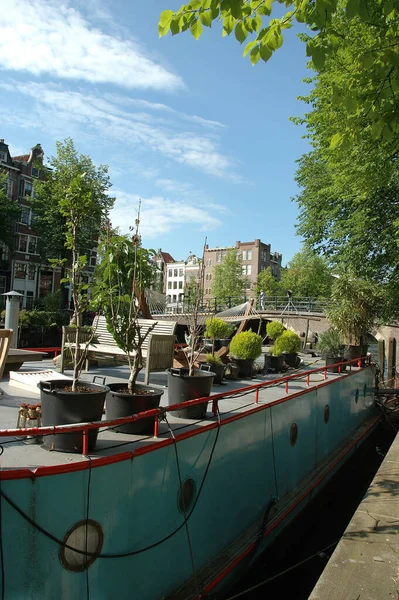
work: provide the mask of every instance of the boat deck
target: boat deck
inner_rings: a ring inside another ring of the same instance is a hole
[[[256,410],[262,405],[281,400],[316,387],[321,384],[343,375],[327,372],[324,379],[324,371],[317,372],[302,376],[289,382],[287,394],[285,381],[272,385],[275,380],[289,375],[305,373],[324,366],[323,359],[301,355],[302,363],[298,369],[279,374],[258,374],[250,379],[224,381],[223,385],[213,385],[212,395],[231,394],[218,400],[218,404],[221,421],[251,410]],[[213,422],[217,424],[218,418],[212,411],[212,402],[208,402],[207,419],[196,421],[178,418],[168,413],[168,423],[160,421],[158,436],[122,434],[106,428],[99,432],[96,448],[90,455],[92,459],[110,456],[127,452],[134,452],[143,447],[163,442],[172,435],[170,430],[175,434],[206,426]],[[40,444],[30,442],[14,436],[0,437],[0,445],[4,450],[1,456],[1,470],[10,469],[28,469],[34,473],[37,468],[64,465],[78,462],[87,461],[87,457],[80,454],[44,450]],[[9,385],[7,376],[0,382],[4,395],[0,396],[0,429],[13,429],[17,428],[18,410],[21,403],[40,403],[40,394]],[[82,375],[82,379],[92,381],[95,375],[106,376],[106,383],[128,380],[128,368],[124,365],[108,367],[100,367]],[[155,388],[160,387],[164,392],[161,401],[161,406],[168,406],[167,373],[156,373],[151,375],[150,385]],[[50,360],[44,360],[39,367],[34,363],[25,363],[19,372],[30,372],[55,368]],[[256,399],[256,390],[250,388],[255,385],[270,383],[268,387],[260,388]],[[144,375],[139,374],[138,383]],[[71,371],[66,371],[65,375],[71,375]]]

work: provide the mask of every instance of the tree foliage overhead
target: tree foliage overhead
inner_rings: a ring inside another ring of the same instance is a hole
[[[8,246],[11,245],[13,240],[14,224],[20,214],[20,208],[17,202],[10,199],[8,197],[7,189],[8,177],[7,173],[0,171],[0,213],[1,217],[0,222],[0,242],[1,242]]]
[[[300,209],[298,232],[313,246],[328,256],[334,262],[352,266],[356,274],[385,282],[398,280],[399,247],[399,221],[397,217],[399,197],[397,154],[399,145],[399,128],[396,123],[396,117],[399,113],[396,90],[399,80],[393,55],[389,76],[383,74],[380,54],[375,50],[376,38],[384,46],[390,43],[380,38],[382,25],[351,20],[341,11],[335,15],[332,21],[338,40],[335,53],[327,57],[323,71],[314,79],[313,90],[305,100],[311,109],[300,122],[305,123],[313,150],[300,158],[296,180],[302,189],[297,199]],[[374,77],[379,85],[377,96],[367,77],[363,81],[362,105],[357,97],[348,97],[361,58],[369,65],[368,78]],[[394,43],[390,52],[398,52],[399,42]],[[370,9],[380,6],[378,2],[370,0]],[[346,123],[347,130],[340,132],[341,123]],[[392,27],[397,18],[392,15]],[[346,104],[342,105],[342,97]]]
[[[273,276],[270,265],[258,274],[256,283],[254,289],[256,295],[259,295],[261,291],[264,291],[267,297],[273,296],[277,296],[281,294],[281,289],[280,282]]]
[[[243,54],[248,55],[253,65],[260,60],[267,62],[275,51],[283,45],[283,32],[295,23],[301,23],[308,27],[310,35],[301,35],[306,44],[306,50],[316,70],[323,72],[327,60],[336,54],[343,45],[349,44],[358,34],[358,28],[365,25],[369,29],[370,36],[356,57],[347,73],[347,85],[337,90],[334,100],[345,114],[345,119],[339,122],[333,143],[337,145],[354,134],[353,120],[360,129],[366,124],[372,127],[376,138],[390,136],[399,128],[397,94],[399,90],[399,47],[397,42],[399,19],[399,0],[192,0],[176,10],[165,10],[161,13],[158,28],[161,38],[170,31],[172,35],[188,30],[197,40],[201,35],[204,27],[211,27],[215,22],[222,27],[222,36],[233,34],[240,44],[246,43]],[[336,29],[336,17],[345,19],[347,28],[344,34]],[[274,14],[284,6],[287,10],[286,14],[277,18]]]
[[[244,298],[246,289],[250,286],[247,279],[242,273],[242,260],[236,248],[226,252],[226,254],[222,264],[216,266],[214,272],[214,279],[212,287],[212,293],[218,301],[225,302],[232,298],[240,299]]]

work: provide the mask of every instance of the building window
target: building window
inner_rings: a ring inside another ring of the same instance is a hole
[[[210,273],[209,276],[209,280],[212,280],[212,273]]]
[[[244,249],[242,252],[242,260],[245,261],[247,260],[247,253]]]
[[[222,261],[222,253],[220,252],[218,252],[216,256],[216,262],[219,263]]]
[[[2,242],[0,242],[0,260],[8,260],[9,256],[9,248]]]
[[[248,261],[252,260],[252,250],[248,250],[247,253],[247,259]]]
[[[31,170],[32,177],[38,178],[40,173],[39,169],[35,167],[32,167],[32,172]]]
[[[12,198],[13,189],[13,185],[14,183],[10,176],[9,178],[8,176],[7,183],[7,192],[8,198]]]
[[[172,289],[172,282],[170,281],[168,281],[168,289]]]
[[[174,269],[174,277],[177,277],[178,275],[178,269]]]
[[[27,251],[28,240],[28,236],[26,235],[21,235],[20,233],[18,241],[18,251],[26,253]]]
[[[177,302],[177,296],[175,295],[173,295],[173,302]]]
[[[168,272],[168,276],[171,277],[172,277],[172,269],[169,269]]]
[[[251,275],[251,265],[242,265],[242,273],[244,276],[247,275]]]
[[[17,279],[25,279],[26,269],[26,267],[25,263],[21,263],[17,262],[15,264],[14,277]]]
[[[37,254],[37,244],[38,238],[33,236],[29,236],[28,253],[33,254]]]
[[[25,308],[29,310],[33,308],[33,300],[34,302],[33,292],[31,291],[27,291],[26,294],[26,301]]]
[[[182,293],[183,294],[179,294],[179,302],[183,302],[184,298],[184,294]]]
[[[0,161],[4,161],[5,163],[6,159],[6,155],[5,152],[1,151],[0,152]]]
[[[179,287],[178,285],[179,289],[183,289],[183,281],[179,281]]]
[[[28,264],[27,267],[27,272],[28,280],[35,280],[36,266],[32,264]]]
[[[174,281],[173,284],[173,289],[177,289],[177,281]]]
[[[53,275],[51,271],[43,272],[43,270],[40,274],[40,276],[39,293],[40,297],[46,296],[52,292],[52,287]]]
[[[183,275],[183,268],[180,268],[179,271],[179,276],[182,277]]]
[[[31,210],[27,207],[23,206],[21,209],[21,213],[20,222],[24,224],[29,225],[30,211]]]
[[[30,197],[34,196],[33,195],[33,187],[31,183],[27,181],[25,181],[25,186],[24,195]]]
[[[251,275],[252,267],[253,266],[249,264],[248,266],[247,264],[247,275]]]

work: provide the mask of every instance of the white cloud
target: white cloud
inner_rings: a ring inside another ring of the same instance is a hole
[[[176,230],[183,225],[196,226],[201,232],[218,227],[222,223],[211,212],[192,203],[169,199],[162,196],[156,196],[149,198],[141,198],[140,232],[143,237],[150,240]],[[116,197],[116,202],[110,216],[113,226],[119,227],[122,233],[128,233],[129,225],[133,225],[137,214],[137,210],[140,197],[136,194],[131,194],[116,190],[112,190],[112,194]]]
[[[49,74],[64,79],[84,80],[93,83],[106,83],[131,88],[172,90],[184,86],[180,77],[172,73],[146,55],[146,51],[132,40],[105,33],[91,25],[78,11],[67,4],[65,0],[2,0],[0,14],[0,70],[26,71],[36,75]]]
[[[104,97],[78,91],[65,91],[62,87],[33,83],[16,83],[12,84],[0,84],[0,89],[28,95],[36,101],[33,110],[35,114],[28,117],[25,111],[23,121],[33,127],[43,127],[55,134],[65,137],[65,131],[74,136],[76,131],[88,135],[93,134],[104,143],[116,142],[123,147],[125,153],[127,148],[139,148],[142,153],[150,150],[176,162],[215,176],[222,177],[236,182],[240,179],[232,170],[232,161],[219,150],[219,139],[214,132],[207,134],[185,129],[184,125],[172,115],[168,120],[159,122],[151,113],[129,111],[124,107],[112,101],[112,96]],[[13,112],[15,118],[17,108]]]

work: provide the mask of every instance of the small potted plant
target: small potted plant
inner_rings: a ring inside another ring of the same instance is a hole
[[[236,365],[240,367],[239,376],[244,377],[252,377],[253,364],[256,358],[260,356],[262,352],[262,337],[250,330],[237,333],[232,339],[230,345],[230,353]]]
[[[168,373],[168,399],[169,405],[176,404],[210,395],[215,373],[211,371],[205,371],[196,367],[198,359],[202,351],[201,334],[203,327],[200,314],[203,296],[203,286],[205,266],[204,256],[206,243],[205,239],[204,249],[202,259],[199,263],[199,270],[197,276],[192,276],[186,300],[188,308],[188,337],[189,345],[186,352],[188,367],[171,368]],[[207,409],[207,402],[197,406],[182,408],[172,412],[176,417],[200,420],[205,417]]]
[[[341,333],[333,327],[331,327],[319,335],[317,345],[317,349],[325,358],[326,362],[326,366],[333,365],[343,361],[345,345]],[[338,372],[338,367],[329,367],[328,371],[334,372]],[[340,370],[343,370],[342,365]]]
[[[210,341],[211,347],[211,353],[206,353],[206,362],[201,364],[200,368],[206,368],[206,366],[210,366],[210,370],[215,373],[214,383],[221,384],[222,382],[224,371],[224,366],[219,356],[215,354],[215,350],[217,350],[224,346],[226,346],[230,343],[230,339],[227,337],[231,331],[231,326],[223,320],[217,317],[213,317],[206,320],[206,329],[204,334],[205,338]]]
[[[269,354],[265,354],[265,369],[274,372],[280,372],[283,368],[283,362],[282,350],[277,348],[275,344],[269,348]],[[275,342],[278,337],[284,333],[285,329],[284,325],[278,321],[272,321],[267,324],[266,328],[266,332],[268,337]]]
[[[292,367],[296,367],[298,362],[298,357],[297,355],[300,349],[301,341],[299,335],[292,331],[286,330],[279,336],[277,338],[274,345],[276,351],[283,354],[283,359],[287,366]]]
[[[159,406],[163,390],[137,383],[137,378],[144,365],[142,349],[144,343],[157,323],[143,332],[139,325],[140,307],[139,298],[143,289],[150,287],[154,274],[152,257],[156,252],[142,248],[139,234],[140,212],[140,203],[132,236],[114,235],[109,223],[103,242],[100,247],[102,259],[96,274],[96,284],[93,291],[93,301],[96,307],[101,308],[105,318],[108,330],[112,335],[117,345],[125,352],[129,367],[129,378],[127,382],[110,383],[106,403],[106,419],[111,420],[153,409]],[[132,434],[152,433],[154,426],[155,416],[116,427],[117,432]]]
[[[346,273],[335,279],[332,289],[331,302],[331,307],[327,312],[328,320],[333,327],[340,332],[344,342],[348,347],[348,358],[357,358],[366,354],[367,350],[366,340],[367,334],[374,326],[376,321],[384,312],[386,301],[383,288],[374,282],[359,278]]]

